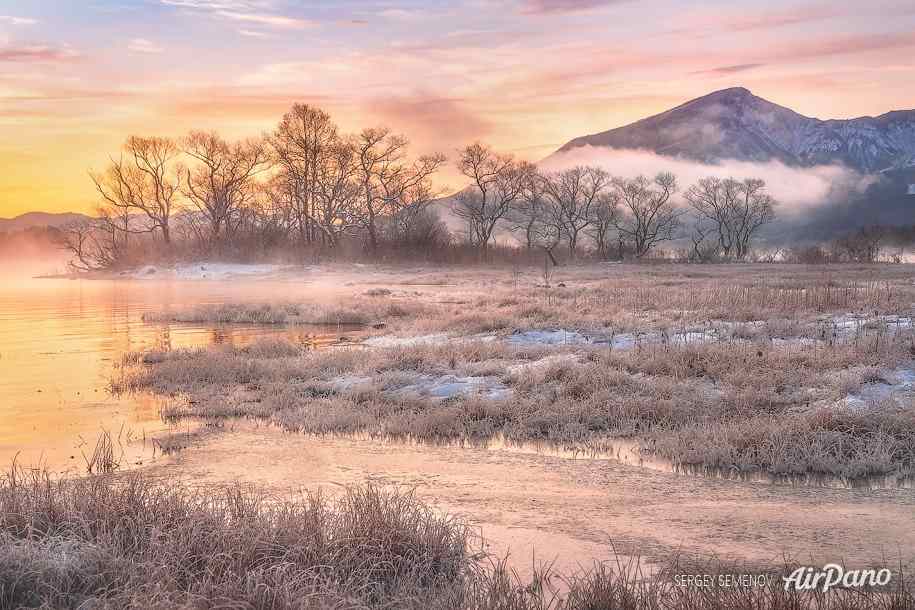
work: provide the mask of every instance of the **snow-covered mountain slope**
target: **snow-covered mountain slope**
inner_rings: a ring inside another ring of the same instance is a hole
[[[915,110],[893,111],[880,116],[841,120],[823,120],[807,117],[754,95],[745,88],[731,88],[712,93],[665,112],[616,129],[574,139],[561,148],[560,152],[586,145],[624,149],[646,149],[662,155],[681,157],[704,162],[714,162],[725,159],[752,161],[778,160],[795,167],[839,163],[865,173],[873,173],[915,165]]]

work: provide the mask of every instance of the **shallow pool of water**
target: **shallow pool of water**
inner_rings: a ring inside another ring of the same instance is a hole
[[[2,277],[0,285],[0,468],[5,468],[15,457],[21,465],[32,466],[43,463],[54,470],[83,467],[83,454],[90,454],[102,430],[107,430],[116,438],[136,440],[167,428],[158,416],[165,399],[149,395],[113,396],[106,390],[112,369],[125,352],[150,349],[171,349],[219,344],[244,345],[261,338],[280,336],[308,347],[321,347],[358,334],[353,328],[260,326],[201,324],[144,323],[141,318],[144,312],[180,307],[231,302],[259,302],[315,298],[314,287],[302,282],[215,282],[101,281]],[[127,456],[129,461],[139,460],[134,451]],[[124,443],[143,447],[144,443]]]

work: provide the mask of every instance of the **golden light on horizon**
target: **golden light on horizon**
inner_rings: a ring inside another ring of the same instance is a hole
[[[496,5],[404,2],[401,8],[381,10],[356,3],[317,10],[269,0],[257,3],[227,0],[232,10],[192,0],[117,7],[108,2],[64,9],[44,0],[0,18],[0,218],[32,210],[90,212],[98,203],[87,171],[101,168],[130,134],[180,136],[191,129],[217,130],[229,138],[255,137],[271,129],[294,101],[326,108],[346,132],[383,124],[409,137],[417,154],[438,151],[448,155],[475,139],[536,162],[570,139],[629,123],[717,89],[744,84],[758,95],[813,117],[844,118],[915,106],[915,8],[898,0],[880,0],[861,10],[803,2],[779,2],[765,9],[749,2],[712,4],[700,12],[669,0],[658,4],[525,0]],[[459,189],[460,178],[451,166],[436,178],[441,185]]]

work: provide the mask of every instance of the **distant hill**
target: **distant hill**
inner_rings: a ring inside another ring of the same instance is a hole
[[[6,232],[19,231],[32,228],[41,228],[48,227],[57,228],[74,222],[87,220],[91,219],[88,216],[76,213],[59,213],[29,212],[10,219],[0,218],[0,232]]]
[[[915,166],[915,110],[898,110],[875,117],[866,117],[844,120],[822,120],[805,116],[756,96],[744,88],[730,88],[705,95],[662,113],[619,128],[575,138],[560,148],[560,152],[583,146],[649,150],[661,155],[712,163],[724,160],[761,161],[778,160],[790,166],[806,167],[825,164],[841,164],[864,173],[876,173]]]

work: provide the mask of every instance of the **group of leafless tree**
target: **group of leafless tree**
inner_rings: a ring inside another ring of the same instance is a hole
[[[874,225],[860,228],[849,232],[823,243],[813,244],[787,249],[782,255],[782,259],[791,262],[811,264],[842,263],[857,263],[868,264],[880,261],[902,262],[902,253],[905,248],[915,242],[915,227],[889,227]]]
[[[111,267],[135,257],[138,249],[152,247],[165,252],[192,245],[197,253],[220,254],[285,247],[333,249],[355,235],[365,236],[366,246],[375,252],[384,238],[402,243],[443,238],[442,228],[428,214],[428,206],[439,196],[430,179],[446,160],[443,155],[408,157],[408,140],[384,128],[366,129],[357,134],[342,134],[326,112],[307,105],[294,105],[272,132],[257,139],[229,142],[216,133],[194,132],[179,140],[159,137],[128,137],[122,152],[103,172],[90,174],[102,202],[94,221],[68,227],[66,243],[80,269]]]
[[[192,132],[182,139],[131,136],[103,172],[90,173],[101,202],[95,220],[67,228],[65,244],[74,256],[74,267],[87,270],[140,262],[154,254],[229,255],[245,258],[282,249],[303,252],[338,252],[353,244],[375,256],[381,248],[418,252],[465,245],[483,259],[500,237],[511,234],[526,252],[544,250],[554,262],[557,249],[572,259],[587,251],[601,258],[646,257],[661,243],[689,235],[692,245],[688,257],[695,260],[744,259],[759,228],[774,219],[775,201],[766,193],[763,181],[705,178],[683,192],[685,204],[673,201],[679,187],[673,174],[630,178],[614,177],[602,168],[580,166],[556,172],[543,172],[534,165],[476,143],[457,151],[456,167],[470,184],[455,196],[449,209],[464,223],[463,242],[457,243],[429,207],[442,194],[433,187],[433,177],[446,161],[444,154],[410,157],[408,140],[386,128],[367,128],[356,134],[342,134],[329,115],[316,107],[296,104],[285,114],[272,132],[255,139],[231,142],[212,132]]]
[[[752,240],[761,227],[774,220],[776,202],[766,191],[765,183],[759,179],[704,178],[684,192],[685,205],[677,205],[674,198],[678,191],[677,178],[669,173],[659,173],[653,178],[642,176],[631,178],[614,177],[601,167],[579,166],[556,172],[542,172],[534,165],[496,152],[480,143],[459,151],[458,168],[471,184],[456,196],[455,214],[465,222],[467,240],[483,252],[493,243],[497,227],[512,232],[525,249],[543,248],[551,258],[555,249],[564,245],[570,258],[575,258],[583,249],[583,242],[589,241],[592,251],[600,258],[644,257],[663,242],[687,236],[692,244],[687,257],[692,260],[744,260],[749,253]]]

